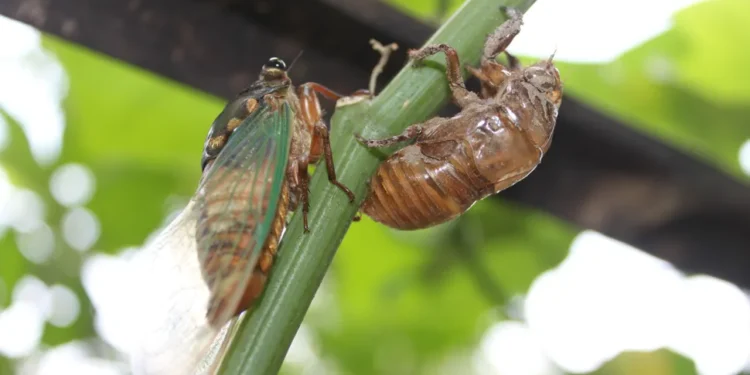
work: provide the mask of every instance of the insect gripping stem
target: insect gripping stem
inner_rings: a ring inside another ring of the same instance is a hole
[[[301,215],[296,215],[291,222],[279,251],[280,255],[272,272],[262,299],[252,315],[242,323],[224,361],[221,374],[276,374],[319,286],[357,210],[357,205],[328,203],[341,200],[340,191],[328,183],[325,173],[315,173],[310,184],[311,194],[319,204],[312,205],[309,213],[310,223],[317,223],[310,234],[304,234]],[[337,178],[355,193],[358,205],[368,191],[367,180],[382,159],[359,144],[352,135],[358,132],[369,138],[376,138],[380,135],[399,133],[410,124],[423,121],[437,111],[448,100],[450,93],[446,87],[444,71],[437,69],[415,69],[407,65],[385,88],[382,92],[371,100],[360,100],[348,105],[339,105],[332,119],[331,134],[333,152],[336,157]],[[506,16],[497,8],[503,4],[525,12],[534,1],[467,0],[454,14],[426,43],[445,43],[455,47],[465,64],[477,65],[486,36],[506,20]]]

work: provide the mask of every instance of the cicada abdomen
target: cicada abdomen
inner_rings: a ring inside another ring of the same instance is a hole
[[[415,62],[439,52],[446,53],[447,71],[454,102],[462,109],[460,113],[451,118],[433,118],[423,123],[411,125],[400,135],[381,140],[366,140],[358,136],[359,141],[369,147],[383,147],[406,141],[414,143],[401,149],[382,162],[371,180],[369,193],[361,207],[362,212],[379,222],[394,228],[408,230],[425,228],[445,222],[462,214],[477,201],[508,188],[524,178],[536,168],[550,145],[562,96],[562,84],[557,70],[550,59],[525,68],[521,67],[516,59],[509,55],[509,68],[495,62],[496,56],[504,50],[519,31],[522,22],[520,13],[509,9],[510,18],[487,38],[481,69],[471,70],[482,82],[481,96],[467,90],[463,84],[458,56],[453,48],[445,44],[429,45],[420,50],[408,52]]]

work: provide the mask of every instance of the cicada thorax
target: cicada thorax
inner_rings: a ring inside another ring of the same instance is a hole
[[[247,283],[241,285],[243,276],[250,265],[248,258],[239,254],[237,250],[252,246],[256,234],[254,230],[258,223],[249,223],[250,218],[247,213],[251,210],[267,211],[270,198],[261,192],[267,191],[272,181],[248,180],[248,170],[233,169],[212,171],[216,175],[222,175],[227,184],[211,184],[211,191],[205,191],[200,215],[196,223],[196,240],[199,244],[198,249],[205,253],[199,254],[202,275],[211,292],[207,317],[210,324],[218,327],[224,322],[219,317],[234,316],[249,308],[262,292],[274,259],[284,227],[289,204],[289,193],[286,181],[282,185],[278,205],[273,221],[252,274]],[[241,298],[238,302],[226,300],[231,296],[236,296],[237,288],[245,288]],[[227,314],[226,308],[235,310]]]
[[[206,138],[203,155],[201,161],[201,167],[205,171],[209,162],[215,159],[224,147],[232,133],[250,114],[259,109],[259,94],[251,92],[248,94],[240,94],[236,99],[229,103],[213,123]]]

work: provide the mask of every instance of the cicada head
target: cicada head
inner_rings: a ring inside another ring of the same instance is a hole
[[[563,86],[559,72],[552,62],[554,54],[549,59],[541,61],[522,70],[521,74],[512,84],[513,89],[516,93],[515,102],[508,104],[521,121],[530,140],[544,152],[549,148],[563,96]]]
[[[287,64],[281,59],[273,56],[262,68],[259,77],[259,82],[264,82],[269,86],[278,87],[291,85],[291,81],[287,73]]]
[[[559,108],[562,98],[563,85],[560,76],[559,72],[552,62],[554,54],[549,59],[541,61],[524,69],[524,80],[541,92],[556,108]]]

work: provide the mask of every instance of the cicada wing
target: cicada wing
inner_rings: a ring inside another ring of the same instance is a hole
[[[208,318],[215,323],[223,324],[236,314],[238,306],[243,302],[243,296],[270,232],[280,204],[288,204],[280,199],[286,173],[291,136],[291,110],[285,102],[276,109],[268,105],[263,105],[235,131],[200,184],[197,200],[202,206],[196,234],[200,263],[204,268],[204,275],[210,287],[211,297],[209,304]]]
[[[212,165],[206,170],[196,193],[182,213],[141,253],[140,265],[143,273],[139,281],[148,295],[144,300],[144,313],[137,315],[142,328],[132,362],[135,374],[199,374],[214,369],[223,349],[246,286],[250,280],[277,211],[285,175],[291,136],[291,109],[284,103],[277,110],[265,104],[244,120],[234,132]],[[209,322],[206,311],[214,311]]]
[[[194,368],[205,352],[218,332],[205,323],[205,307],[209,298],[209,289],[202,280],[198,261],[195,237],[195,225],[198,214],[196,202],[192,199],[187,207],[152,241],[144,246],[140,253],[135,255],[134,264],[137,271],[134,275],[134,282],[143,296],[136,306],[132,306],[130,313],[136,324],[130,324],[137,329],[135,345],[131,353],[131,366],[134,374],[193,374]]]

